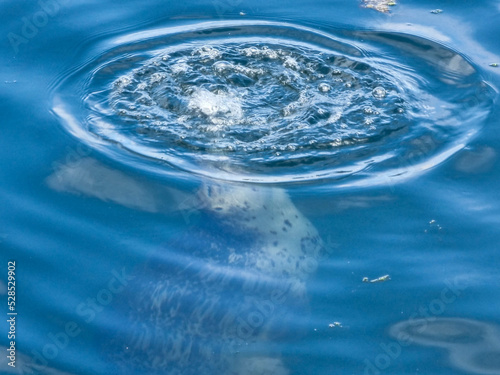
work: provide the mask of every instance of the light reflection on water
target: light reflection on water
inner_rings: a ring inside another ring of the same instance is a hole
[[[277,5],[269,2],[229,4],[219,13],[211,3],[164,4],[149,2],[147,8],[127,1],[119,8],[107,2],[61,4],[61,10],[10,60],[11,50],[2,55],[8,100],[0,151],[4,161],[0,191],[3,198],[0,237],[1,254],[16,254],[23,262],[21,280],[30,288],[20,288],[20,305],[29,301],[19,326],[18,373],[76,374],[115,373],[220,373],[225,370],[251,374],[361,373],[388,328],[411,335],[414,341],[383,373],[399,373],[425,367],[435,373],[498,373],[497,326],[473,318],[495,321],[497,290],[488,275],[495,274],[498,214],[496,121],[487,115],[494,109],[486,66],[497,58],[485,39],[475,43],[475,31],[488,26],[488,17],[474,20],[470,10],[445,9],[442,15],[430,15],[424,4],[407,1],[395,7],[390,16],[360,8],[356,2]],[[422,333],[399,321],[443,279],[455,275],[485,276],[476,283],[477,290],[464,292],[445,315],[468,318],[435,318]],[[32,354],[54,344],[48,333],[62,332],[72,320],[83,330],[40,369],[40,358]],[[113,272],[125,268],[135,278],[108,303],[105,298]],[[20,32],[22,20],[40,10],[34,5],[2,26],[3,33]],[[201,14],[218,19],[234,10],[237,20],[206,23],[193,20]],[[281,182],[280,186],[261,186],[221,182],[251,178],[256,182]],[[93,320],[78,307],[90,299],[98,301]],[[443,362],[429,363],[426,349],[439,348]],[[363,284],[362,277],[376,278],[388,273],[392,279],[383,283]],[[240,15],[257,10],[264,12],[254,22]],[[474,5],[474,10],[485,16],[488,2]],[[281,17],[291,15],[288,23],[259,21]],[[304,14],[319,22],[313,27],[303,24]],[[156,58],[166,51],[173,55],[161,65]],[[299,177],[312,183],[288,185]],[[154,125],[147,117],[150,110],[158,116]],[[206,44],[225,55],[217,58]],[[48,88],[46,83],[57,75],[57,83]],[[47,119],[50,108],[59,118]],[[338,29],[331,29],[338,22],[349,23]],[[407,111],[391,113],[400,104]],[[68,147],[78,151],[70,158]]]

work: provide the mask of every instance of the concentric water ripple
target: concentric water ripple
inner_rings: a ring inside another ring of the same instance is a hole
[[[413,175],[436,165],[464,146],[469,138],[476,133],[491,107],[491,92],[472,65],[459,54],[436,43],[414,36],[387,33],[342,31],[334,35],[288,24],[219,22],[139,33],[117,38],[59,85],[55,96],[54,107],[72,133],[109,153],[124,153],[121,159],[136,163],[139,159],[160,171],[184,171],[233,181],[276,182],[333,179],[342,179],[343,184],[372,184]]]

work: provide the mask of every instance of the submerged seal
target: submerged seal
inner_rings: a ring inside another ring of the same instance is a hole
[[[115,358],[122,366],[122,373],[175,374],[191,375],[198,374],[270,374],[285,375],[289,372],[279,354],[275,354],[274,341],[287,333],[284,328],[297,310],[307,308],[305,283],[324,247],[315,227],[295,206],[283,189],[240,185],[205,184],[198,194],[202,208],[202,219],[171,244],[181,255],[173,262],[162,262],[155,256],[140,274],[138,288],[129,298],[130,325],[127,329],[128,337],[115,339],[115,345],[120,346]]]

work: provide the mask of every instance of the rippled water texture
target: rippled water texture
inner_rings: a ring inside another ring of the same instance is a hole
[[[156,161],[156,171],[162,173],[182,170],[232,181],[277,182],[331,180],[343,180],[338,186],[385,183],[429,169],[463,147],[479,128],[491,105],[490,90],[470,63],[458,53],[425,39],[403,34],[337,30],[330,34],[288,24],[217,22],[143,32],[120,37],[112,41],[113,47],[91,57],[57,87],[54,99],[54,110],[73,134],[108,153],[122,153],[119,158],[135,164],[138,156]]]
[[[47,0],[26,2],[7,0],[0,25],[4,36],[2,63],[3,112],[0,235],[2,265],[15,258],[19,317],[16,334],[17,368],[3,366],[8,357],[0,358],[0,372],[31,374],[263,375],[370,374],[499,374],[500,343],[498,271],[500,146],[498,97],[500,49],[496,39],[498,4],[491,0],[473,3],[443,2],[443,12],[430,13],[436,5],[420,1],[356,0],[297,2],[212,0],[176,2],[127,0],[121,3]],[[7,286],[0,276],[0,296],[7,301]],[[8,349],[5,329],[1,349]]]

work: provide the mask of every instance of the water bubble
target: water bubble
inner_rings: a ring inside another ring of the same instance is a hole
[[[324,84],[323,82],[318,85],[318,90],[321,92],[325,93],[330,91],[331,90],[331,86],[329,84],[325,83]]]
[[[129,77],[126,76],[122,76],[115,81],[114,84],[115,89],[119,92],[122,92],[125,87],[129,85],[132,81]]]
[[[211,46],[205,45],[207,46],[203,46],[194,52],[192,53],[196,53],[203,57],[210,59],[214,59],[218,58],[222,55],[221,54],[218,50]]]
[[[300,67],[297,61],[293,58],[289,56],[288,56],[284,59],[283,64],[283,66],[294,70],[299,70],[300,68]]]
[[[217,73],[221,73],[229,70],[233,70],[234,68],[233,64],[230,63],[226,61],[219,61],[215,63],[214,62],[213,68]]]
[[[386,97],[386,90],[382,87],[380,86],[373,89],[372,94],[376,99],[382,99]]]
[[[150,82],[151,84],[160,82],[161,81],[165,78],[165,74],[163,73],[153,73],[150,78]]]
[[[252,47],[245,48],[241,50],[241,53],[247,57],[258,56],[260,55],[260,50],[256,47],[252,46]]]

